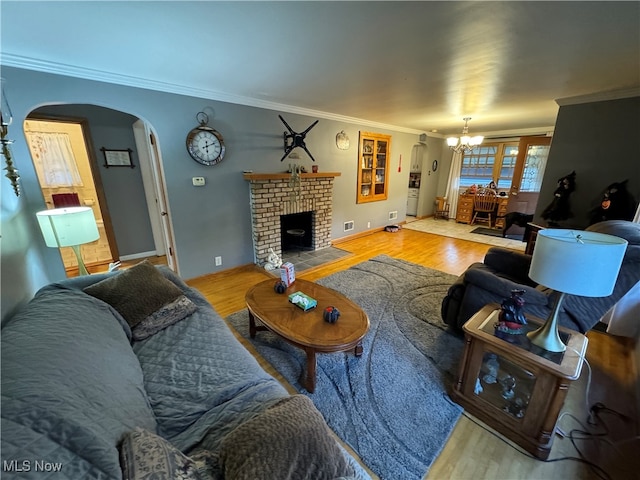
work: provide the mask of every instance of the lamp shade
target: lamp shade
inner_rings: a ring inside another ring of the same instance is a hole
[[[48,247],[63,247],[74,246],[92,242],[99,239],[99,233],[93,211],[90,207],[67,207],[65,208],[52,209],[41,211],[36,214],[43,236]]]
[[[593,297],[602,297],[610,295],[613,291],[627,246],[628,241],[615,236],[593,232],[562,229],[546,229],[538,232],[529,272],[529,277],[536,282],[557,291],[574,295]]]

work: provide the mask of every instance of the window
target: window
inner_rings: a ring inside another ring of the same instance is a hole
[[[476,147],[470,152],[463,155],[460,179],[460,187],[468,187],[474,184],[480,186],[486,186],[492,181],[496,182],[499,189],[509,189],[511,184],[515,168],[518,151],[518,142],[511,142],[509,143],[486,143]]]
[[[520,189],[521,192],[539,192],[540,190],[542,180],[550,147],[549,145],[529,145],[527,152]]]

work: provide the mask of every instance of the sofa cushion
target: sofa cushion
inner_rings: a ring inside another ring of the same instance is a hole
[[[132,333],[133,340],[140,341],[160,331],[173,324],[186,318],[197,310],[197,306],[183,294],[176,298],[176,299],[160,308],[144,319],[133,328]]]
[[[353,475],[336,441],[332,436],[322,416],[309,399],[303,395],[294,395],[278,402],[257,416],[241,425],[225,437],[222,443],[220,453],[220,462],[226,479],[251,480],[279,480],[312,478],[316,480],[333,479],[343,476]]]
[[[85,288],[85,292],[113,306],[129,324],[132,328],[160,308],[176,299],[182,292],[177,286],[166,278],[147,260]]]
[[[157,425],[145,391],[141,368],[114,310],[111,306],[78,290],[52,284],[40,290],[28,305],[3,326],[1,333],[2,455],[4,459],[43,459],[64,464],[60,477],[90,479],[121,478],[117,444],[124,434],[138,426],[155,432]]]

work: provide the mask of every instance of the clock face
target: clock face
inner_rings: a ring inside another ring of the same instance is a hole
[[[226,150],[223,139],[219,132],[209,127],[202,126],[193,129],[189,133],[186,142],[187,149],[191,157],[199,163],[209,166],[217,164],[223,159]]]

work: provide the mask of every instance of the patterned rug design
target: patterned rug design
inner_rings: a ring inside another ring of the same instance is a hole
[[[361,306],[370,318],[371,328],[363,342],[364,354],[358,359],[351,353],[318,354],[317,383],[315,394],[310,394],[297,382],[305,363],[304,353],[269,332],[259,332],[255,340],[248,339],[261,355],[281,373],[300,392],[309,396],[337,435],[354,449],[366,465],[382,479],[420,479],[425,475],[446,442],[462,411],[448,396],[463,350],[463,340],[447,331],[440,317],[440,304],[448,288],[455,280],[455,276],[387,256],[382,255],[322,279],[317,282],[341,292]],[[248,316],[245,310],[226,318],[243,337],[248,338]]]

